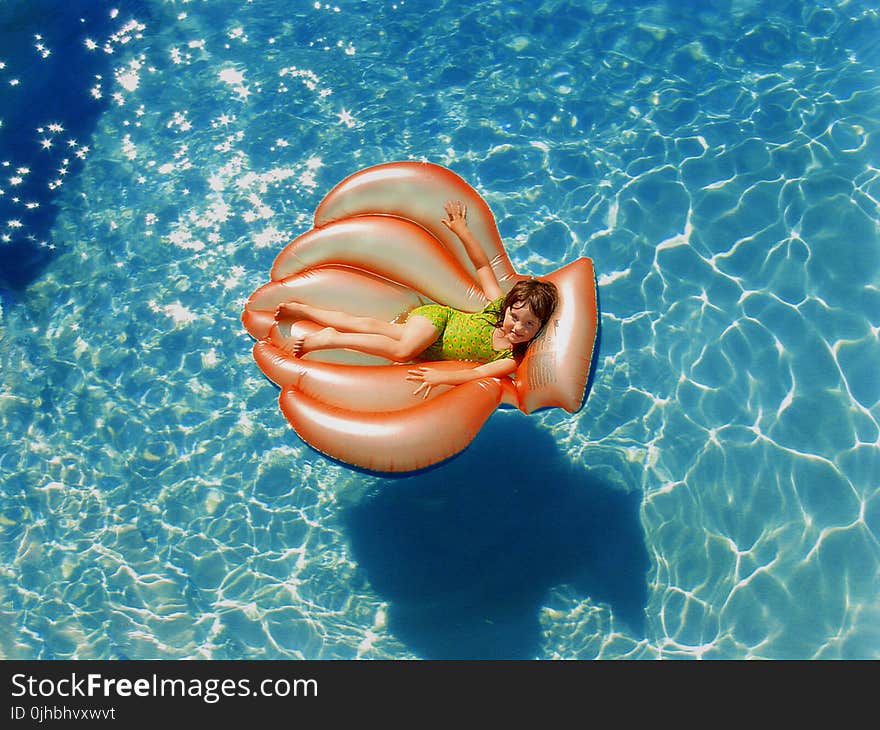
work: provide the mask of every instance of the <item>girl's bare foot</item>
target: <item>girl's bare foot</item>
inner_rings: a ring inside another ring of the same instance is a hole
[[[327,327],[311,334],[296,336],[280,348],[295,357],[301,357],[306,354],[315,350],[326,349],[333,346],[333,338],[339,333],[333,328]]]
[[[284,352],[295,357],[299,356],[299,351],[301,350],[304,337],[305,336],[301,335],[299,336],[286,338],[278,347]]]
[[[279,304],[275,311],[275,320],[278,321],[284,320],[295,321],[306,318],[303,305],[298,302],[284,302]]]

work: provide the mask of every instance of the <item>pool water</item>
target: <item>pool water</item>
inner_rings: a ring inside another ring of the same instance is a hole
[[[0,260],[3,266],[0,338],[0,657],[17,659],[810,658],[880,658],[880,235],[880,11],[870,2],[663,1],[637,2],[338,2],[144,1],[134,3],[6,3],[0,57]],[[486,196],[516,269],[540,276],[582,255],[594,258],[602,323],[594,379],[579,413],[498,411],[464,453],[434,469],[401,478],[364,474],[321,456],[296,437],[277,406],[277,390],[257,369],[239,314],[284,244],[310,227],[312,211],[331,186],[359,168],[398,159],[428,160],[450,167]]]

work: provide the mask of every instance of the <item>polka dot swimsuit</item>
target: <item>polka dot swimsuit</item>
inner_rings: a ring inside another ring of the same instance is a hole
[[[419,356],[423,360],[460,360],[486,363],[513,357],[511,349],[497,350],[493,347],[492,337],[503,297],[492,302],[480,312],[472,313],[463,312],[443,305],[433,304],[418,306],[410,312],[410,316],[418,315],[428,318],[439,331],[438,339]]]

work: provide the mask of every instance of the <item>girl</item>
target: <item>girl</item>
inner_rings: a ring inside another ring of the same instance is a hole
[[[345,348],[383,357],[396,362],[405,362],[418,358],[424,360],[463,360],[481,362],[477,368],[450,371],[420,366],[409,370],[407,380],[419,383],[414,393],[428,397],[433,386],[442,384],[455,385],[485,377],[504,377],[513,373],[531,341],[539,334],[557,306],[558,294],[553,284],[535,279],[519,281],[505,297],[486,254],[466,224],[466,206],[461,201],[444,205],[447,217],[441,220],[462,242],[475,268],[484,294],[491,302],[482,312],[466,313],[437,303],[414,307],[403,324],[319,308],[296,302],[283,303],[276,309],[276,319],[308,319],[324,327],[320,331],[294,340],[289,350],[296,356],[323,349]]]

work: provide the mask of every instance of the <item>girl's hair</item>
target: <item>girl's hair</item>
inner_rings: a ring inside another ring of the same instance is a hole
[[[542,332],[557,306],[558,302],[558,291],[555,285],[535,278],[518,281],[503,299],[497,315],[495,326],[501,326],[504,320],[504,316],[508,308],[515,305],[528,304],[532,311],[541,323],[541,327],[535,337]],[[514,357],[520,360],[533,340],[515,345],[513,349]]]

